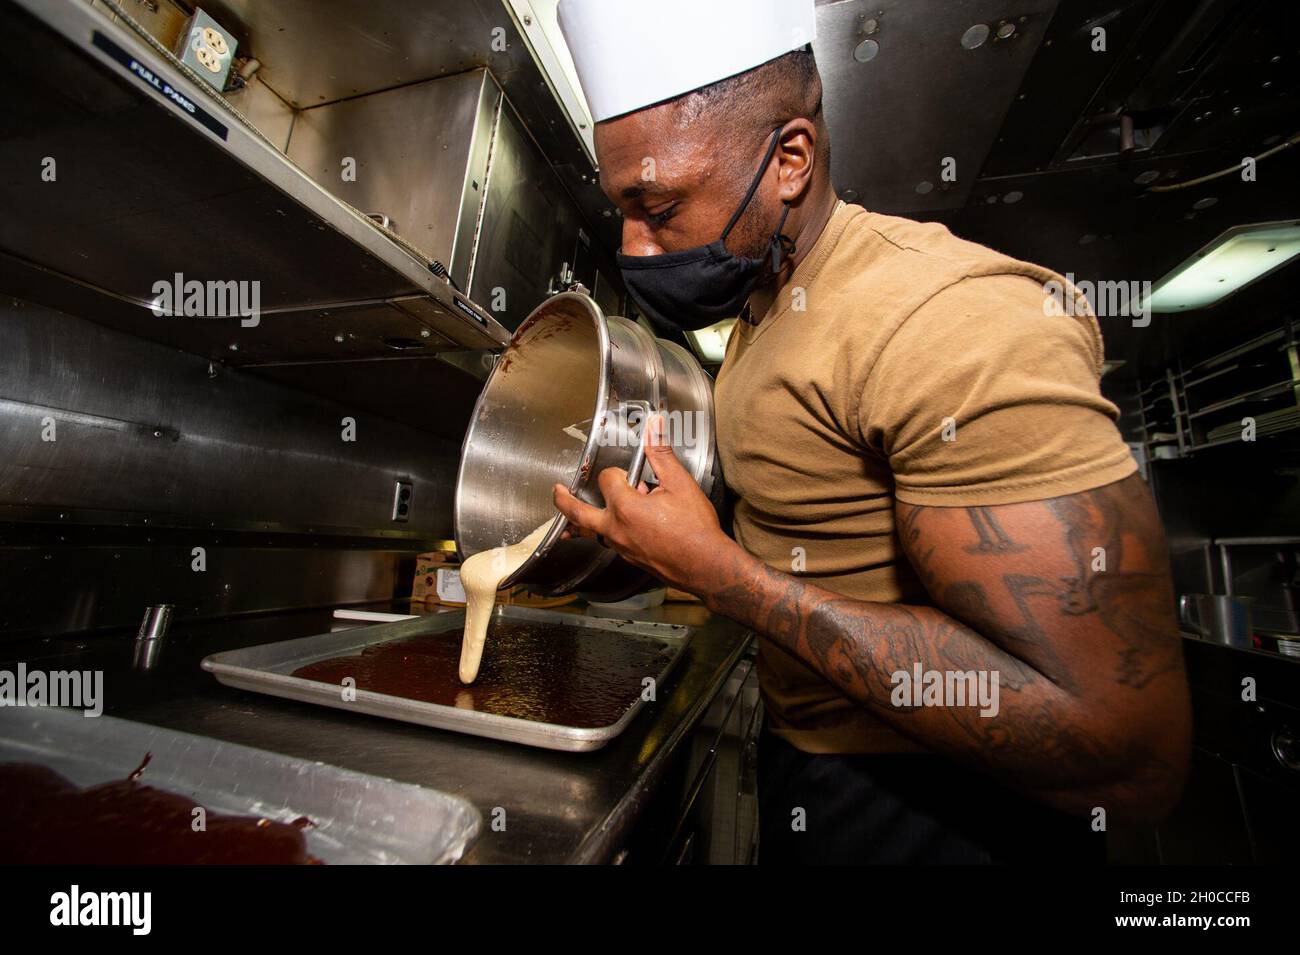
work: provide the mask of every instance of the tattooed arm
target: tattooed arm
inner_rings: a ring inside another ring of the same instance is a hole
[[[647,495],[628,488],[614,468],[599,476],[607,508],[591,508],[556,487],[556,504],[579,532],[599,533],[625,557],[674,585],[698,594],[710,608],[750,626],[799,658],[885,722],[928,748],[977,767],[1052,806],[1077,813],[1104,806],[1112,820],[1156,818],[1171,806],[1181,788],[1190,746],[1190,712],[1161,528],[1146,487],[1136,475],[1106,487],[1048,501],[976,508],[898,506],[899,538],[936,604],[933,608],[852,600],[768,567],[721,533],[711,507],[667,447],[656,445],[648,452],[662,486]],[[998,673],[1000,698],[996,716],[981,716],[979,706],[894,706],[895,672],[911,673],[918,662],[923,671],[989,671]]]
[[[774,571],[746,555],[733,554],[721,585],[702,595],[711,608],[750,624],[807,663],[886,722],[930,748],[975,765],[1058,808],[1083,812],[1098,805],[1127,820],[1157,817],[1171,806],[1181,788],[1190,746],[1190,712],[1161,529],[1145,485],[1137,475],[1103,488],[1042,502],[974,508],[897,507],[902,545],[938,607],[872,604],[842,597]],[[894,672],[911,672],[918,661],[924,671],[994,671],[999,674],[1000,711],[988,718],[975,706],[902,708],[891,705]]]

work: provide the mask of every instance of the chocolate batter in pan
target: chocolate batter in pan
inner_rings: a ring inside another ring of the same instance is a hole
[[[659,640],[572,626],[493,620],[476,683],[464,686],[458,677],[462,632],[455,630],[372,645],[357,655],[336,657],[297,668],[292,676],[340,686],[345,676],[356,679],[356,688],[392,696],[542,722],[585,728],[603,727],[615,723],[633,705],[644,687],[643,679],[657,676],[671,656],[671,646]]]

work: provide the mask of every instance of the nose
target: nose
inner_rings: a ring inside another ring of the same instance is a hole
[[[622,245],[620,250],[624,255],[640,257],[662,254],[665,250],[654,242],[650,231],[644,223],[632,221],[625,219],[622,228]]]

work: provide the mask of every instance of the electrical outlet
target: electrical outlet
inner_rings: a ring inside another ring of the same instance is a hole
[[[413,500],[413,487],[411,482],[399,480],[395,482],[391,520],[395,522],[408,522]]]
[[[231,68],[237,43],[214,19],[201,9],[197,9],[178,39],[177,56],[198,75],[219,91],[223,90]]]

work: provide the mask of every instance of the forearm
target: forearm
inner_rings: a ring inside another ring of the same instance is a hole
[[[710,608],[747,624],[810,666],[844,693],[897,730],[936,751],[976,766],[1061,808],[1077,809],[1096,804],[1115,788],[1124,788],[1147,755],[1122,738],[1116,739],[1100,729],[1096,709],[1064,686],[1064,674],[1046,674],[934,607],[873,603],[849,599],[769,568],[737,547],[722,560],[704,598]],[[922,672],[983,674],[999,688],[996,714],[970,700],[963,706],[895,705],[900,672],[910,679],[918,666]]]

